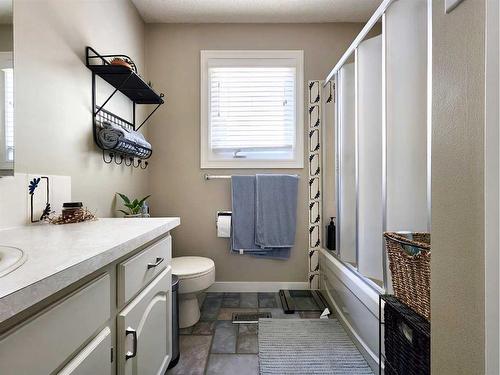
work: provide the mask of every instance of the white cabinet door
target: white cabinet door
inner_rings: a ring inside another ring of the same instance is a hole
[[[110,291],[111,287],[111,280],[108,273],[84,286],[17,327],[0,337],[0,375],[38,375],[51,374],[71,357],[78,348],[94,335],[96,331],[110,319],[111,303]]]
[[[171,359],[171,267],[169,266],[160,273],[137,297],[130,302],[117,317],[117,340],[118,350],[117,354],[118,374],[123,375],[151,375],[164,374]]]
[[[112,375],[111,350],[112,344],[111,335],[111,331],[109,327],[105,327],[97,336],[66,365],[57,375]]]

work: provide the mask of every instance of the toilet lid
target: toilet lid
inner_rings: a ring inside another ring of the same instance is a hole
[[[172,258],[172,273],[176,275],[180,278],[186,278],[198,276],[205,274],[211,271],[216,267],[212,259],[207,258],[203,257],[191,256],[186,256],[184,257],[176,257]]]

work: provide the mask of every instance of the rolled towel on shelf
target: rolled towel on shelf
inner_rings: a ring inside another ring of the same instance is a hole
[[[151,144],[147,142],[142,134],[136,131],[126,129],[108,122],[104,122],[98,131],[97,135],[99,143],[103,149],[112,150],[130,155],[136,156],[142,158],[148,158],[151,154]]]

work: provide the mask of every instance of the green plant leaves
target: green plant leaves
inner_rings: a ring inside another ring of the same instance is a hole
[[[142,207],[144,203],[151,195],[149,195],[141,199],[142,200],[135,199],[132,201],[124,194],[120,193],[116,193],[120,196],[124,203],[124,206],[128,208],[131,212],[127,212],[123,210],[117,210],[127,215],[130,214],[138,214],[142,208]]]
[[[130,203],[130,199],[124,194],[120,193],[117,193],[125,203],[129,204]]]

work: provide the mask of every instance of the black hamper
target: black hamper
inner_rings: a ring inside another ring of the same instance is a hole
[[[385,355],[383,356],[386,375],[423,375],[430,374],[430,323],[407,306],[400,302],[395,296],[381,296],[381,300],[385,300],[384,313],[384,339]]]

